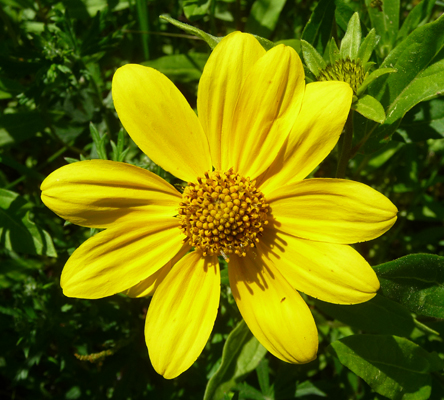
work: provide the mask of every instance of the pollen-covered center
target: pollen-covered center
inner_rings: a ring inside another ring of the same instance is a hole
[[[205,177],[197,178],[198,183],[189,183],[183,192],[182,201],[179,208],[180,228],[185,234],[190,245],[203,250],[203,255],[221,255],[228,260],[228,255],[233,253],[242,256],[246,256],[247,249],[256,246],[267,222],[267,213],[269,208],[262,193],[255,186],[255,182],[241,176],[231,169],[225,172],[217,171],[205,173]]]

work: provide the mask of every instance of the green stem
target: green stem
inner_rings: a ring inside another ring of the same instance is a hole
[[[348,163],[349,162],[352,145],[353,133],[353,110],[350,110],[345,126],[345,130],[343,134],[343,138],[342,149],[341,147],[340,152],[336,174],[336,178],[340,178],[341,179],[345,178],[345,174]]]
[[[419,321],[415,318],[413,318],[414,323],[417,328],[424,332],[429,334],[433,334],[439,336],[439,332],[436,331],[424,324]]]

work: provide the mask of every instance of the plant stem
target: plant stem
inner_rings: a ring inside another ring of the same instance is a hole
[[[339,157],[336,174],[336,178],[341,178],[341,179],[345,178],[345,174],[348,163],[349,162],[352,145],[353,133],[353,110],[350,110],[345,126],[345,130],[343,134],[343,141]]]

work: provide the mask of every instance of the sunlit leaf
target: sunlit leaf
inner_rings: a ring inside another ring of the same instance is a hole
[[[320,0],[315,7],[311,16],[304,28],[301,38],[311,44],[318,52],[322,54],[332,36],[332,29],[335,13],[335,1],[331,0]]]
[[[437,354],[431,354],[407,339],[394,336],[378,335],[354,335],[339,340],[331,344],[328,349],[343,364],[368,383],[373,390],[393,400],[401,399],[424,400],[429,398],[431,391],[431,379],[430,372],[437,371],[443,367],[443,363]]]
[[[204,400],[216,400],[223,399],[223,394],[234,387],[239,380],[247,374],[255,369],[267,352],[266,350],[251,333],[244,321],[241,321],[228,337],[225,344],[222,356],[222,362],[219,368],[209,381],[206,388]]]
[[[444,318],[444,257],[428,254],[412,254],[374,267],[381,284],[381,293],[385,296],[403,305],[413,312],[422,315],[440,318]]]
[[[279,16],[287,0],[256,0],[253,4],[245,26],[245,31],[263,37],[268,38],[275,28],[279,18]]]

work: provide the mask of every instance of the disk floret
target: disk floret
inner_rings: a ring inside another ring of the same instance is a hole
[[[225,172],[218,171],[208,172],[204,176],[197,179],[198,183],[191,183],[185,188],[179,208],[180,227],[186,236],[189,244],[202,250],[204,255],[221,255],[228,260],[228,255],[233,254],[245,256],[248,249],[256,246],[267,222],[267,215],[269,208],[263,195],[255,186],[255,182],[236,173],[231,169]]]
[[[325,69],[319,71],[318,81],[343,81],[349,83],[353,90],[356,96],[359,87],[360,87],[363,82],[365,78],[365,72],[364,68],[359,59],[357,60],[351,60],[349,58],[337,60],[334,64],[328,64]]]

